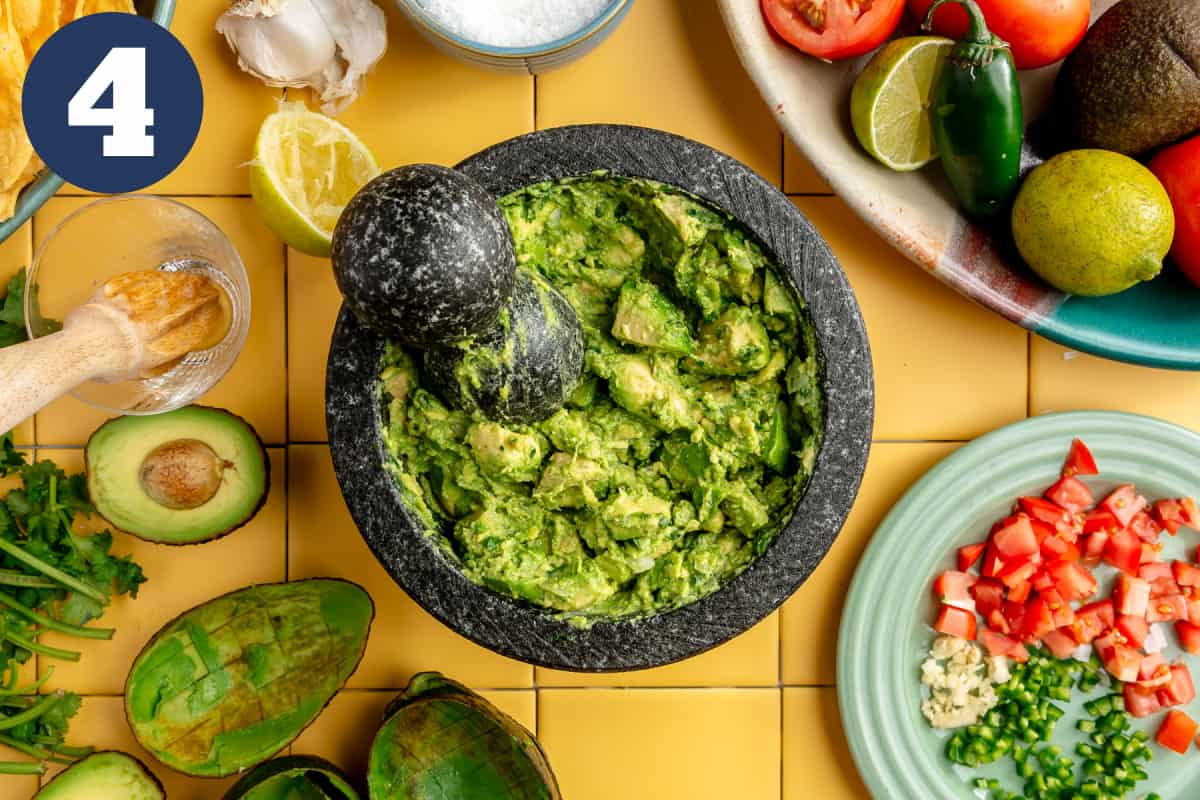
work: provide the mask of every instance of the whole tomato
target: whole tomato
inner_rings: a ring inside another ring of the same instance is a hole
[[[1192,282],[1200,287],[1200,134],[1190,139],[1161,151],[1150,163],[1150,168],[1163,184],[1171,200],[1176,218],[1176,233],[1170,256]]]
[[[1017,69],[1034,69],[1060,61],[1077,46],[1087,31],[1091,14],[1091,0],[977,0],[991,32],[1010,43]],[[967,14],[960,5],[947,5],[935,12],[933,28],[936,33],[957,39],[967,31]],[[923,21],[934,0],[908,0],[908,9],[918,22]]]

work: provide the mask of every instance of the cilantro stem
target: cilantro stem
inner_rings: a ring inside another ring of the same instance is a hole
[[[8,730],[37,719],[59,703],[65,697],[65,693],[60,690],[44,697],[20,713],[10,716],[0,717],[0,731]]]
[[[18,572],[6,570],[0,570],[0,585],[4,585],[15,586],[23,588],[57,588],[58,584],[55,582],[40,576],[26,574]]]
[[[36,693],[52,676],[55,668],[54,665],[49,665],[43,675],[33,684],[27,687],[15,688],[10,686],[0,691],[0,696],[21,695],[31,695]],[[14,679],[16,672],[14,668],[13,673]]]
[[[88,756],[95,752],[95,748],[90,746],[84,746],[78,747],[61,744],[57,744],[52,746],[54,753],[67,757],[76,759]]]
[[[107,640],[112,638],[116,630],[109,628],[92,628],[75,625],[57,620],[34,611],[6,593],[0,591],[0,605],[6,606],[18,614],[51,630],[82,638]]]
[[[103,605],[107,605],[108,599],[103,592],[86,584],[32,555],[16,544],[0,537],[0,549],[14,558],[37,570],[49,578],[90,598]]]
[[[0,774],[17,775],[42,775],[45,771],[45,765],[39,762],[0,762]]]
[[[45,645],[11,632],[4,632],[4,638],[13,644],[31,652],[68,661],[79,661],[81,654],[76,651],[67,650]]]
[[[51,753],[47,750],[37,746],[17,739],[4,734],[0,734],[0,743],[24,754],[40,760],[44,760],[50,757]]]

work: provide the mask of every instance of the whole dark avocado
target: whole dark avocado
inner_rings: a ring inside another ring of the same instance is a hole
[[[335,278],[347,305],[365,325],[399,343],[421,347],[458,341],[489,331],[512,293],[516,264],[510,231],[494,197],[467,175],[438,165],[416,164],[393,169],[371,181],[354,196],[338,220],[332,239],[332,260]]]
[[[426,370],[435,389],[450,405],[469,412],[478,410],[491,420],[512,423],[531,424],[547,418],[560,408],[578,385],[583,370],[584,334],[576,313],[568,300],[542,277],[522,269],[518,271],[512,296],[495,326],[482,336],[454,345],[431,348],[425,355]]]
[[[1055,95],[1056,123],[1067,135],[1069,145],[1112,150],[1134,157],[1179,139],[1200,128],[1200,0],[1122,0],[1099,18],[1078,48],[1069,57],[1060,72]]]
[[[73,764],[48,783],[35,795],[33,800],[165,800],[166,796],[160,782],[140,760],[126,753],[117,751],[99,751],[91,754]]]
[[[292,755],[273,759],[262,763],[245,773],[237,783],[227,791],[222,800],[359,800],[359,796],[353,787],[349,778],[336,766],[323,758],[307,755]]]

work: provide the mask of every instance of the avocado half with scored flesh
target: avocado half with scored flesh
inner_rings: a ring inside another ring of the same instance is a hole
[[[148,416],[127,416],[109,420],[93,433],[84,451],[89,495],[98,513],[116,528],[150,541],[171,544],[190,544],[208,541],[232,532],[252,519],[267,499],[270,467],[263,444],[254,429],[240,417],[222,409],[194,405],[163,414]]]
[[[405,691],[390,704],[371,748],[368,769],[369,800],[443,800],[450,798],[501,800],[561,800],[561,794],[547,758],[533,734],[470,689],[435,672],[416,674]]]
[[[125,753],[116,751],[100,751],[92,754],[74,763],[48,783],[34,796],[34,800],[165,800],[166,795],[160,783],[141,761]]]
[[[223,800],[359,800],[359,796],[346,775],[337,767],[324,759],[314,756],[296,755],[282,757],[265,762],[249,771],[224,795]]]

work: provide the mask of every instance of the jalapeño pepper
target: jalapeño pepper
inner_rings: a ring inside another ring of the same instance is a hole
[[[984,15],[974,0],[936,0],[930,8],[922,27],[929,30],[935,10],[947,3],[957,3],[966,9],[970,21],[967,33],[952,48],[945,67],[934,88],[931,109],[932,132],[946,174],[965,210],[975,218],[991,218],[1006,212],[1019,183],[1021,151],[1024,133],[1021,94],[1015,66],[1008,43],[992,34],[987,27]]]

